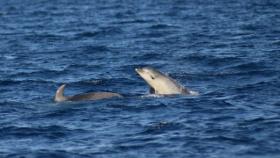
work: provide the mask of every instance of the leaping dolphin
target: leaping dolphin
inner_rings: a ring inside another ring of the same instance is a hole
[[[142,68],[136,68],[135,71],[147,82],[150,87],[150,93],[154,94],[163,95],[181,94],[186,95],[190,95],[195,96],[199,94],[199,93],[188,89],[179,84],[173,79],[170,77],[151,67],[144,67]]]

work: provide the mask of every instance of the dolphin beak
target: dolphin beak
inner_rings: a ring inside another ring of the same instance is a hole
[[[139,74],[143,73],[143,69],[141,68],[135,68],[135,71]]]

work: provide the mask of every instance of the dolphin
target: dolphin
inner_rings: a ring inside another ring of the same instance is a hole
[[[107,92],[94,92],[79,94],[72,96],[64,96],[64,91],[66,84],[62,84],[57,90],[54,99],[55,102],[72,101],[78,101],[95,100],[104,99],[108,98],[117,97],[121,97],[123,96],[117,93]]]
[[[172,95],[177,94],[190,95],[194,96],[199,95],[199,93],[195,91],[190,90],[177,83],[175,80],[170,77],[151,67],[144,67],[142,68],[136,68],[135,71],[147,82],[150,87],[150,93],[160,95]]]

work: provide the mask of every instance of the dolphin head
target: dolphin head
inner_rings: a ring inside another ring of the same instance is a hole
[[[141,68],[136,68],[135,71],[147,82],[151,85],[154,85],[151,83],[156,82],[157,79],[159,79],[157,78],[163,75],[162,73],[153,68],[149,67],[145,67]]]
[[[153,68],[149,67],[144,67],[142,68],[136,68],[135,71],[148,83],[151,88],[150,91],[151,93],[168,95],[171,94],[183,94],[194,95],[194,93],[193,93],[176,82],[177,81],[168,76]]]

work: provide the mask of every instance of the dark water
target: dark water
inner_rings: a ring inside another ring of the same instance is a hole
[[[175,1],[171,0],[161,1],[120,1],[116,0],[104,1],[58,1],[1,0],[0,6],[0,157],[144,157],[207,157],[211,158],[230,157],[280,157],[280,151],[280,86],[280,2],[275,0],[246,0],[210,1],[198,0]],[[149,65],[167,73],[185,86],[202,93],[197,97],[148,97],[148,88],[142,79],[135,73],[134,68]],[[126,98],[95,101],[57,104],[52,101],[55,91],[63,83],[67,83],[66,95],[92,91],[111,91],[123,94]]]

